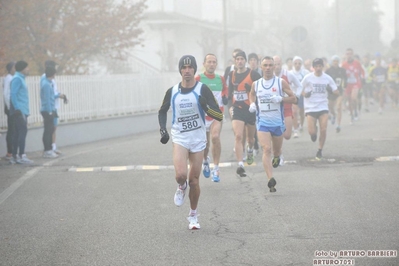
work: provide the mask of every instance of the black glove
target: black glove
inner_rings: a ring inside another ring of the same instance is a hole
[[[208,106],[206,98],[201,96],[200,94],[199,99],[200,104],[204,111],[207,111],[208,110]]]
[[[245,86],[244,84],[246,92],[249,93],[251,90],[251,85],[247,83],[245,83]]]
[[[68,104],[68,100],[66,95],[64,94],[63,102],[64,104]]]
[[[312,92],[313,91],[310,91],[304,94],[305,99],[306,98],[309,98],[311,96]]]
[[[223,105],[227,105],[228,103],[228,97],[224,96],[222,98]]]
[[[161,137],[160,141],[162,144],[166,144],[169,140],[169,135],[166,129],[167,128],[161,128],[160,131]]]

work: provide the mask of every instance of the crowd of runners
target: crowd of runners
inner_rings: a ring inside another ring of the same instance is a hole
[[[240,177],[246,177],[245,164],[251,165],[256,155],[261,154],[270,192],[276,192],[277,181],[273,176],[273,169],[284,164],[283,149],[283,140],[298,138],[303,134],[305,122],[308,133],[312,142],[318,141],[315,160],[323,160],[323,148],[326,141],[328,123],[332,124],[337,134],[342,134],[342,116],[347,113],[350,117],[350,124],[356,123],[361,113],[375,111],[383,115],[385,103],[390,102],[394,108],[398,108],[399,80],[399,65],[396,58],[384,60],[380,54],[360,56],[356,55],[353,49],[348,48],[343,56],[335,55],[329,58],[304,59],[297,55],[284,61],[280,56],[261,56],[255,53],[247,53],[241,49],[235,49],[232,54],[233,63],[225,69],[224,76],[216,73],[218,62],[216,55],[208,54],[204,57],[202,70],[197,73],[197,61],[192,55],[184,55],[179,62],[178,68],[183,80],[172,87],[166,93],[159,114],[161,141],[165,145],[169,140],[169,134],[167,130],[167,111],[172,108],[171,132],[173,145],[173,160],[178,186],[174,199],[176,206],[183,205],[187,188],[189,188],[190,210],[188,218],[189,222],[189,229],[199,229],[197,209],[200,192],[199,179],[201,174],[215,182],[222,181],[219,167],[221,151],[221,134],[224,109],[227,108],[235,138],[234,151],[237,164],[236,174]]]

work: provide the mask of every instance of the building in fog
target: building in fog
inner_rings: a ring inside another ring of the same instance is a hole
[[[215,53],[219,60],[219,70],[223,69],[230,62],[232,49],[241,48],[248,53],[254,52],[260,55],[280,55],[283,59],[297,55],[307,58],[313,58],[317,56],[324,56],[329,57],[334,54],[343,54],[347,46],[353,47],[358,53],[365,53],[369,48],[358,45],[352,41],[359,38],[348,38],[348,29],[353,28],[353,32],[368,32],[368,28],[364,29],[365,21],[356,17],[348,17],[344,21],[345,12],[351,12],[348,7],[351,3],[340,1],[341,9],[334,9],[335,0],[330,1],[308,0],[253,0],[249,1],[235,0],[202,0],[198,1],[176,0],[147,0],[147,7],[141,24],[144,32],[141,36],[143,40],[143,45],[134,48],[130,64],[134,68],[134,72],[144,67],[158,71],[176,71],[178,59],[185,54],[191,54],[195,56],[200,66],[206,53]],[[367,40],[376,40],[372,46],[369,41],[361,44],[367,44],[374,49],[380,49],[378,37],[368,37]],[[346,30],[345,38],[338,36]],[[357,5],[363,1],[353,1],[353,5]],[[378,5],[374,1],[374,8],[378,9]],[[374,29],[373,33],[380,31]]]
[[[230,57],[233,48],[242,48],[248,53],[253,52],[262,53],[262,44],[256,40],[260,28],[268,26],[266,21],[261,19],[270,16],[270,0],[254,0],[250,1],[228,0],[226,6],[227,43],[224,42],[223,0],[206,0],[198,1],[176,0],[147,0],[147,8],[142,23],[144,33],[140,36],[144,39],[143,46],[135,48],[132,63],[136,60],[144,61],[161,71],[176,71],[179,58],[184,54],[193,54],[201,64],[204,54],[215,53],[219,59],[219,68],[223,68],[229,58],[224,58],[226,53]]]

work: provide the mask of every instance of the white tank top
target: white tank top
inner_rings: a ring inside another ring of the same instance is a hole
[[[270,127],[274,127],[283,126],[284,122],[283,103],[272,103],[270,99],[273,96],[283,96],[282,83],[282,79],[275,76],[271,79],[266,81],[263,77],[255,82],[256,102],[258,111],[257,114],[257,118],[258,124],[263,126]]]
[[[202,141],[206,141],[205,113],[198,100],[201,91],[202,83],[198,81],[195,87],[192,91],[185,93],[181,93],[178,83],[173,87],[171,97],[171,106],[173,112],[171,134],[172,132],[172,140],[175,141],[193,143]]]

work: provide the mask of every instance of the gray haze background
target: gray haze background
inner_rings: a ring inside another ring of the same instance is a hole
[[[134,60],[142,60],[162,71],[175,71],[177,62],[182,54],[192,54],[201,60],[206,53],[215,53],[219,59],[219,69],[224,68],[230,59],[231,53],[234,48],[241,48],[248,53],[254,52],[260,55],[281,55],[283,59],[297,55],[307,58],[311,58],[324,56],[328,58],[335,54],[343,56],[346,48],[351,47],[361,56],[368,53],[372,56],[379,53],[388,57],[398,56],[398,49],[393,49],[391,44],[394,39],[398,37],[399,23],[395,23],[395,9],[398,15],[399,4],[393,0],[289,0],[254,0],[250,1],[226,0],[205,0],[197,1],[175,0],[148,0],[146,10],[141,24],[144,30],[142,46],[133,48],[133,56],[129,63],[134,64]]]

